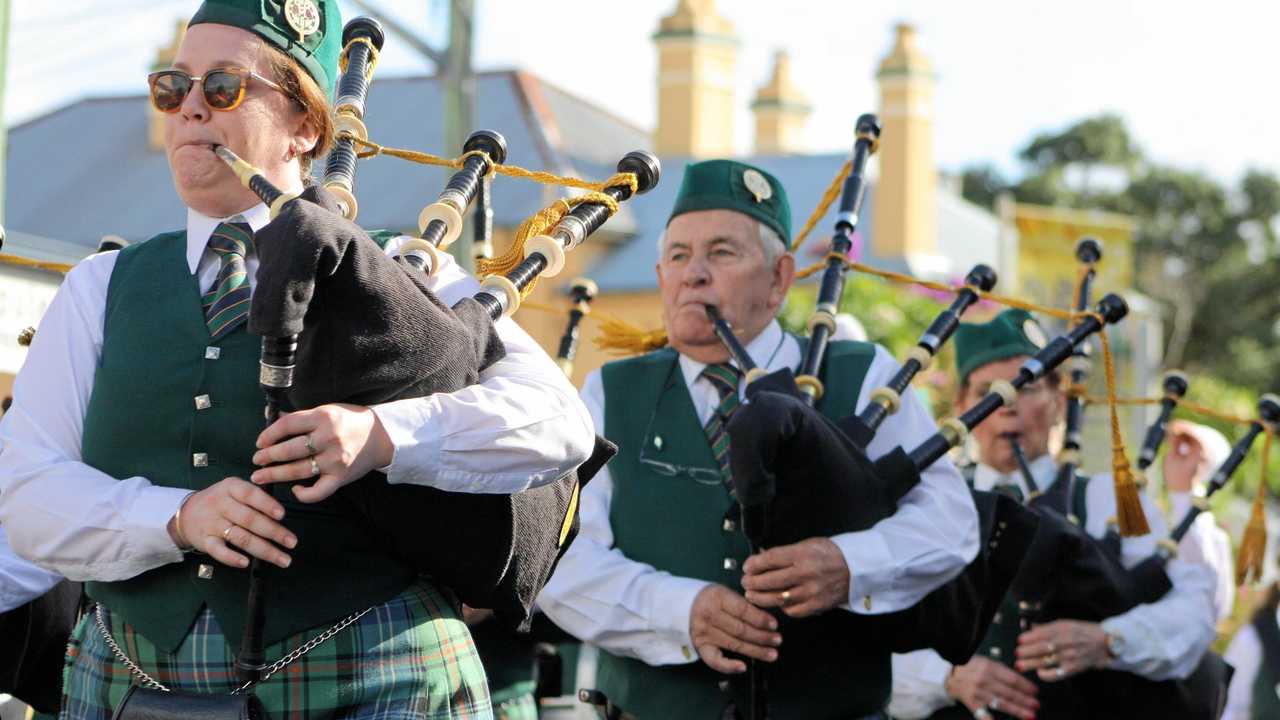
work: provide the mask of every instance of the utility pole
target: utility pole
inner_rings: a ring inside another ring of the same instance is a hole
[[[359,8],[377,19],[392,33],[398,36],[412,49],[434,64],[442,90],[443,102],[444,147],[437,150],[443,156],[461,155],[463,142],[474,127],[475,105],[475,84],[471,65],[475,0],[444,0],[449,6],[449,46],[442,51],[432,47],[409,27],[397,21],[368,0],[349,0]],[[460,266],[470,272],[474,269],[473,236],[464,229],[459,238],[448,249]]]
[[[0,0],[0,224],[4,222],[7,169],[7,125],[4,120],[5,79],[7,68],[11,11],[11,0]]]
[[[442,155],[460,155],[467,136],[474,128],[475,102],[475,84],[471,66],[474,11],[474,0],[447,0],[449,4],[449,43],[445,53],[445,61],[439,75],[443,83],[445,144]],[[474,259],[472,233],[464,231],[449,249],[459,266],[470,272],[474,269]]]

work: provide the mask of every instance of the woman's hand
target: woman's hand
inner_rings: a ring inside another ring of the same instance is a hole
[[[367,407],[345,404],[330,404],[284,415],[259,435],[253,462],[261,466],[272,465],[255,471],[250,478],[254,484],[315,480],[310,486],[296,485],[292,487],[293,494],[300,502],[313,503],[324,500],[345,485],[362,477],[374,469],[391,464],[395,450],[390,437],[373,411]]]
[[[284,516],[284,508],[264,490],[238,478],[230,477],[189,496],[169,523],[170,535],[179,547],[190,547],[206,553],[217,561],[232,567],[246,567],[250,561],[242,552],[283,568],[289,566],[292,558],[279,547],[293,549],[297,543],[297,537],[279,522]]]

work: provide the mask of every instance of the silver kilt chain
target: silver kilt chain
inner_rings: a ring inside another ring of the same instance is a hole
[[[242,693],[260,682],[264,682],[278,672],[302,657],[373,610],[372,606],[344,618],[323,632],[266,667],[260,679],[248,681],[230,693],[234,695]],[[157,681],[129,658],[115,641],[106,625],[102,604],[97,603],[94,614],[96,624],[104,640],[117,659],[136,677],[142,681],[143,687],[156,689],[165,692],[171,692],[170,688]]]

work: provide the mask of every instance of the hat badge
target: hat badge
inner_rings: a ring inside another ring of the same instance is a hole
[[[1038,348],[1044,348],[1048,343],[1048,339],[1044,331],[1036,320],[1032,318],[1027,318],[1023,324],[1022,329],[1026,339]]]
[[[321,17],[319,9],[314,0],[286,0],[284,7],[285,20],[292,29],[298,33],[300,43],[308,36],[318,31],[321,25]]]
[[[743,174],[743,181],[748,191],[752,193],[757,203],[764,201],[772,197],[773,193],[771,185],[761,173],[754,169],[746,169]]]

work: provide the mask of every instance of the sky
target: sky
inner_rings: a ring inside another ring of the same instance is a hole
[[[815,108],[807,129],[808,151],[844,151],[852,145],[854,118],[876,107],[875,67],[890,48],[896,22],[913,22],[938,77],[935,100],[935,155],[940,168],[953,171],[975,163],[992,163],[1010,175],[1020,170],[1015,151],[1035,135],[1103,111],[1121,114],[1140,147],[1156,161],[1206,171],[1229,183],[1253,166],[1280,173],[1280,98],[1274,75],[1280,68],[1280,3],[1222,0],[1211,4],[1121,0],[947,2],[828,0],[718,0],[720,12],[733,21],[741,41],[737,72],[737,96],[742,109],[732,130],[738,152],[750,152],[752,128],[748,105],[756,89],[767,81],[775,50],[789,50],[796,81]],[[645,128],[654,125],[656,53],[650,36],[677,0],[477,0],[474,64],[478,70],[520,68],[597,103]],[[4,117],[10,126],[87,96],[141,93],[156,50],[172,37],[174,23],[198,8],[198,0],[7,0],[13,3]],[[367,0],[439,45],[445,30],[444,0]],[[377,73],[382,76],[430,73],[434,68],[391,35]],[[359,14],[351,0],[342,0],[345,18]]]

